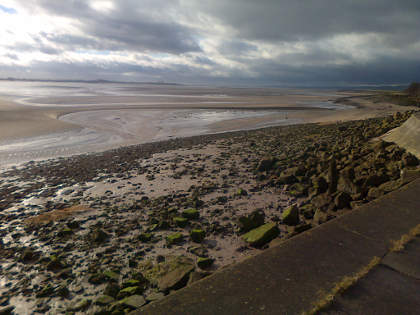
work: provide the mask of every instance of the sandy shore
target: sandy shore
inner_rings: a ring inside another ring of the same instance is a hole
[[[30,100],[36,103],[41,101],[43,105],[33,106],[20,104],[10,101],[0,99],[0,141],[30,137],[78,129],[82,127],[76,123],[72,124],[69,120],[63,121],[58,118],[71,113],[90,111],[117,110],[159,110],[163,111],[197,109],[226,109],[279,110],[286,111],[288,120],[306,123],[344,121],[376,117],[391,114],[397,111],[409,110],[414,108],[404,107],[387,103],[374,103],[365,97],[366,93],[356,92],[339,92],[336,97],[297,95],[250,97],[240,98],[222,99],[215,101],[210,100],[204,104],[201,99],[188,98],[178,99],[174,102],[165,103],[166,98],[160,102],[144,100],[140,104],[135,97],[75,97],[39,99]],[[219,132],[247,128],[247,126],[264,126],[277,119],[284,119],[285,116],[283,112],[276,117],[241,118],[217,122],[209,126],[211,132]],[[330,100],[336,101],[340,103],[352,105],[357,104],[357,108],[339,110],[315,109],[308,103],[324,102]],[[156,117],[149,117],[151,125]],[[352,97],[351,101],[346,99],[339,98]],[[152,133],[147,138],[152,138]]]

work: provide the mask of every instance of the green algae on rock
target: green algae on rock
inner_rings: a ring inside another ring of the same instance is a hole
[[[185,209],[182,213],[182,215],[184,218],[191,219],[198,219],[199,217],[199,211],[197,209],[191,208],[186,210]]]
[[[205,231],[204,231],[200,229],[192,229],[190,233],[191,240],[196,243],[201,243],[204,239],[206,235]]]
[[[299,219],[299,210],[297,206],[295,205],[292,206],[283,211],[282,216],[282,220],[284,224],[289,225],[295,225],[299,224],[300,220]]]
[[[168,245],[172,245],[181,243],[182,242],[184,238],[182,234],[180,233],[175,233],[168,236],[167,236],[166,240]]]
[[[264,245],[279,235],[279,230],[276,224],[277,223],[268,223],[250,231],[242,236],[243,239],[252,246],[256,247],[260,247]]]

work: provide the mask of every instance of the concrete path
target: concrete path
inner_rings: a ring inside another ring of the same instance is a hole
[[[301,314],[310,310],[346,277],[352,276],[365,267],[376,257],[381,258],[381,263],[375,267],[363,278],[337,298],[325,312],[333,314],[416,314],[420,308],[420,284],[419,280],[420,268],[420,244],[418,239],[400,253],[390,253],[391,244],[420,223],[420,178],[399,190],[363,206],[345,215],[283,242],[253,257],[219,271],[208,277],[172,294],[158,302],[150,304],[131,314]]]
[[[408,151],[420,158],[420,113],[418,112],[412,115],[406,122],[399,127],[389,131],[388,133],[383,136],[383,140],[390,142],[393,142],[404,148]]]

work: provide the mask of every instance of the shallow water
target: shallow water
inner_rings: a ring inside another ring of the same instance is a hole
[[[0,97],[37,107],[65,108],[70,111],[74,108],[74,112],[61,116],[60,120],[79,126],[76,130],[0,142],[0,166],[15,164],[32,160],[38,160],[83,153],[100,151],[121,146],[203,134],[213,132],[222,132],[243,129],[253,129],[268,126],[299,123],[299,120],[287,119],[288,111],[282,110],[218,109],[217,106],[255,106],[256,102],[266,102],[267,106],[273,105],[273,97],[300,95],[311,97],[320,93],[312,90],[300,91],[281,89],[254,89],[222,88],[169,85],[98,83],[22,82],[0,81]],[[346,109],[344,105],[337,105],[330,101],[310,100],[294,102],[298,106],[328,109]],[[324,97],[337,97],[334,91],[321,91]],[[235,121],[247,121],[235,127],[228,122]],[[219,122],[219,128],[216,130],[211,127]],[[197,108],[184,109],[186,105]],[[222,121],[227,121],[226,125],[220,126]],[[128,109],[135,105],[137,109]],[[79,111],[82,106],[84,111]]]

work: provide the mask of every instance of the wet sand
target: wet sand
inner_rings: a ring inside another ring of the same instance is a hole
[[[25,97],[17,97],[0,100],[0,165],[4,167],[34,160],[40,160],[108,150],[131,145],[189,136],[303,123],[328,123],[377,117],[411,109],[390,104],[372,102],[369,96],[376,92],[330,91],[269,89],[244,89],[176,87],[120,87],[115,92],[112,87],[107,86],[102,88],[97,87],[91,95],[66,91],[54,97],[55,89],[51,90],[49,97],[35,97],[39,90],[29,90]]]

